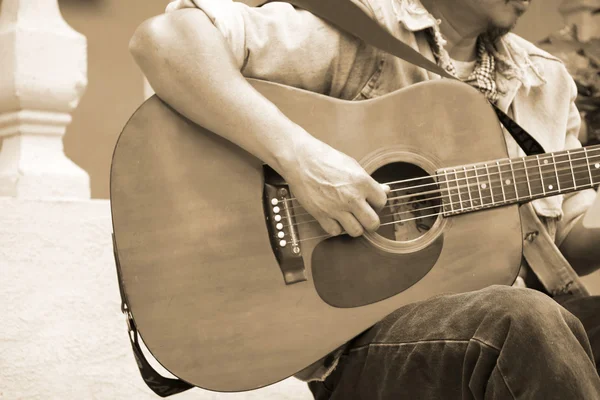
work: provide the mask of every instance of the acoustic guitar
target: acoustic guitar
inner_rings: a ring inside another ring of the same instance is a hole
[[[391,186],[387,204],[380,213],[382,223],[379,231],[354,238],[344,235],[329,237],[303,208],[282,178],[259,160],[219,136],[187,120],[155,96],[146,101],[131,118],[118,140],[112,161],[110,189],[116,254],[120,265],[120,281],[127,306],[148,349],[165,368],[183,380],[202,388],[218,391],[246,391],[268,385],[295,374],[358,335],[397,308],[441,293],[470,291],[496,284],[512,285],[519,270],[522,253],[522,236],[518,206],[534,199],[589,188],[600,182],[600,145],[509,160],[503,134],[494,111],[482,95],[468,85],[446,79],[420,83],[373,100],[349,102],[269,82],[250,80],[253,85],[285,114],[316,137],[359,161],[374,178]]]

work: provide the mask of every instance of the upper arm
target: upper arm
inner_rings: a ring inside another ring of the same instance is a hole
[[[242,3],[228,0],[178,0],[170,4],[167,11],[179,8],[196,6],[205,12],[226,40],[243,75],[247,77],[271,81],[337,97],[347,97],[347,90],[358,91],[361,87],[347,88],[352,73],[360,75],[361,61],[365,59],[365,46],[356,38],[341,32],[328,23],[306,11],[297,9],[290,4],[281,2],[269,3],[261,7],[250,7]]]

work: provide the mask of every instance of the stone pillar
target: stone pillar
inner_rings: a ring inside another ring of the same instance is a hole
[[[564,0],[559,9],[559,10],[564,17],[567,25],[574,25],[577,27],[578,39],[584,42],[594,38],[600,38],[600,13],[596,12],[600,10],[600,0]]]
[[[0,12],[0,137],[4,138],[0,158],[0,195],[21,198],[90,198],[89,175],[64,155],[62,140],[66,128],[71,121],[71,113],[76,107],[87,85],[87,67],[86,38],[72,29],[61,16],[57,0],[3,0]]]

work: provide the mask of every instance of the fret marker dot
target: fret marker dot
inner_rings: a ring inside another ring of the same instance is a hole
[[[487,187],[487,183],[486,185],[485,183],[480,186],[484,189],[488,188]]]
[[[506,179],[505,184],[508,185],[512,182],[511,181],[510,179]]]
[[[550,162],[547,160],[548,159],[544,160],[544,164],[546,165]]]
[[[600,168],[600,163],[597,163],[593,166],[597,169]]]
[[[549,185],[548,188],[548,189],[552,190],[553,189],[553,185]]]

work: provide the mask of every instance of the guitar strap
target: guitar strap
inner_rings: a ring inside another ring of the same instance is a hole
[[[121,268],[117,248],[117,244],[113,232],[112,236],[113,246],[113,250],[121,299],[121,310],[126,317],[129,339],[138,368],[144,381],[150,389],[160,397],[167,397],[193,388],[194,386],[182,380],[167,378],[158,373],[150,364],[144,355],[140,344],[138,330],[128,305],[126,293],[123,287]]]
[[[286,0],[284,1],[306,10],[328,21],[342,30],[359,38],[364,42],[429,71],[449,79],[459,80],[409,46],[397,39],[372,19],[356,4],[350,0]],[[149,363],[143,353],[140,345],[138,331],[128,306],[126,296],[122,286],[120,266],[113,234],[113,242],[115,261],[117,266],[118,280],[122,302],[122,310],[127,319],[129,338],[137,364],[143,379],[150,389],[161,397],[167,397],[190,389],[194,386],[182,380],[167,378],[158,373]],[[495,105],[491,103],[500,121],[527,155],[532,155],[546,153],[541,145],[517,123]],[[279,0],[266,0],[264,4]]]

